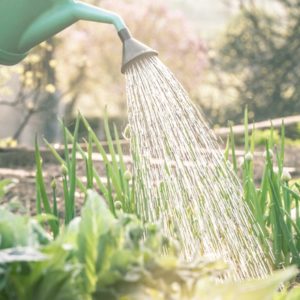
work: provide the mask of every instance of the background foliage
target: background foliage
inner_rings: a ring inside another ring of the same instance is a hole
[[[215,50],[211,55],[211,66],[216,74],[213,78],[212,82],[220,97],[224,96],[228,100],[228,104],[224,111],[222,104],[214,109],[211,104],[211,114],[222,123],[229,119],[241,121],[245,104],[249,106],[249,116],[257,121],[278,117],[299,114],[300,110],[300,104],[299,100],[300,94],[300,67],[299,63],[300,47],[300,35],[299,26],[300,6],[298,0],[270,0],[264,7],[260,1],[240,1],[240,9],[238,14],[232,19],[223,36],[215,41]]]

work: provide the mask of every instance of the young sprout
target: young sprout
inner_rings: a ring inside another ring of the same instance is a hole
[[[56,190],[57,185],[56,184],[56,180],[54,177],[51,183],[51,186],[52,190]]]
[[[132,178],[132,173],[128,170],[126,170],[124,174],[124,176],[125,180],[130,181]]]
[[[245,161],[252,161],[253,160],[253,156],[251,152],[248,152],[246,153],[244,159],[245,157]]]
[[[122,203],[120,201],[116,201],[114,204],[116,210],[122,210]]]
[[[269,154],[271,159],[272,159],[274,155],[272,150],[270,148],[269,150]],[[265,151],[263,155],[265,159],[267,156],[267,151]]]
[[[66,166],[64,165],[61,166],[61,171],[63,175],[63,176],[67,176],[68,172],[68,170]]]
[[[287,169],[283,169],[282,175],[281,178],[282,181],[286,182],[290,181],[292,177],[291,176]]]

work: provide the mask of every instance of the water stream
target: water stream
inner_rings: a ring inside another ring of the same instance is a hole
[[[263,277],[270,273],[271,268],[260,244],[253,232],[253,218],[243,198],[242,187],[233,172],[230,164],[226,163],[222,152],[219,147],[215,136],[208,126],[200,111],[193,105],[185,90],[168,69],[157,57],[151,57],[140,61],[128,68],[126,75],[126,83],[131,134],[131,150],[134,160],[134,172],[136,188],[137,210],[141,217],[150,221],[159,221],[162,225],[163,232],[170,237],[178,239],[181,245],[183,257],[188,260],[193,259],[196,255],[207,256],[216,259],[223,259],[229,265],[231,277],[236,280],[246,278]]]

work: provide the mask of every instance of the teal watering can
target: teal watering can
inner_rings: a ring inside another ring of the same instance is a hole
[[[32,48],[42,42],[48,39],[79,20],[84,20],[104,23],[113,24],[116,29],[123,44],[123,52],[122,73],[126,72],[126,68],[139,59],[149,56],[157,55],[157,52],[133,38],[121,17],[115,13],[75,0],[0,0],[0,64],[5,65],[13,65],[18,63],[24,59]]]

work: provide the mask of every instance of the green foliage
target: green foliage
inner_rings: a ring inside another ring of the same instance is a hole
[[[134,195],[132,188],[132,180],[128,176],[128,171],[125,164],[121,145],[119,139],[117,130],[115,126],[113,128],[116,141],[112,140],[107,114],[105,114],[104,125],[107,142],[108,154],[85,118],[79,114],[77,118],[74,134],[72,134],[62,122],[61,125],[64,137],[64,150],[61,156],[54,147],[45,140],[46,144],[54,156],[61,165],[62,175],[62,187],[64,195],[63,199],[64,203],[64,223],[68,225],[75,216],[75,194],[76,188],[86,195],[88,189],[95,189],[99,190],[109,205],[111,211],[116,214],[115,207],[115,203],[119,203],[125,212],[131,213],[135,212]],[[59,214],[57,210],[56,190],[58,182],[54,181],[52,185],[52,201],[49,199],[44,182],[42,171],[42,163],[38,145],[36,143],[37,191],[37,199],[36,204],[38,214],[44,212],[49,215],[53,215],[54,220],[50,220],[49,224],[55,237],[59,230],[60,223],[58,222]],[[100,176],[94,165],[92,154],[94,148],[99,152],[106,171],[106,183]],[[87,183],[83,183],[77,174],[76,165],[76,155],[80,155],[85,162]],[[83,124],[88,136],[86,143],[86,150],[77,140],[79,124]],[[69,144],[73,144],[70,154]]]
[[[43,176],[42,165],[42,159],[40,154],[39,147],[37,142],[37,138],[36,137],[35,144],[35,150],[36,172],[36,184],[37,196],[37,200],[36,204],[37,210],[39,213],[41,210],[41,202],[43,205],[43,207],[46,214],[51,215],[52,215],[53,211],[51,208],[51,205],[47,194]],[[57,220],[54,220],[50,218],[49,223],[49,224],[54,235],[55,236],[57,236],[59,230],[59,226]]]
[[[115,144],[111,137],[106,116],[105,125],[109,156],[83,116],[78,116],[74,136],[62,125],[65,138],[64,156],[60,156],[54,148],[48,143],[49,148],[62,166],[65,208],[65,212],[71,212],[64,220],[65,226],[59,226],[56,199],[56,182],[51,183],[53,202],[47,194],[42,171],[42,163],[38,145],[36,144],[38,214],[35,220],[14,215],[4,210],[0,210],[0,248],[6,248],[0,251],[0,299],[11,300],[54,299],[69,300],[168,299],[217,299],[232,300],[237,298],[262,300],[269,299],[292,299],[300,294],[297,289],[279,294],[275,293],[280,283],[292,278],[297,272],[292,268],[275,274],[268,279],[236,283],[217,284],[212,278],[221,276],[226,267],[222,262],[213,262],[201,259],[188,263],[182,263],[177,257],[176,247],[160,233],[156,224],[144,224],[134,215],[129,213],[134,212],[134,199],[131,184],[132,176],[125,166],[121,146],[118,140]],[[295,250],[299,245],[299,210],[296,205],[298,219],[294,222],[291,217],[291,210],[295,199],[299,200],[299,196],[294,187],[282,183],[283,165],[279,165],[279,177],[273,172],[272,159],[268,153],[266,160],[265,175],[261,190],[256,190],[252,176],[253,168],[251,160],[246,160],[243,167],[245,196],[262,230],[258,236],[263,240],[269,240],[273,243],[274,253],[278,254],[276,262],[278,267],[283,264],[298,263],[298,256]],[[94,145],[100,153],[106,166],[107,182],[103,183],[92,161],[92,150]],[[86,162],[87,182],[85,186],[76,175],[76,154],[80,154]],[[86,194],[86,201],[79,217],[74,215],[75,199],[75,186]],[[88,132],[85,151],[77,141],[77,129],[81,120]],[[254,138],[245,134],[245,150],[254,153]],[[284,148],[284,127],[282,127],[281,148],[276,159],[283,162]],[[234,138],[232,133],[228,139],[227,157],[230,151],[235,154]],[[48,222],[52,234],[52,239],[36,221],[43,223]],[[91,190],[91,186],[101,191],[102,197]],[[271,132],[270,147],[274,145],[274,133]],[[68,143],[72,143],[71,154],[68,147]],[[246,113],[245,125],[247,128],[248,120]],[[284,194],[283,201],[279,199]]]
[[[266,253],[269,254],[269,244],[271,244],[272,251],[275,258],[275,266],[279,268],[293,264],[300,266],[300,213],[299,209],[300,191],[300,185],[296,182],[290,182],[291,177],[284,168],[285,128],[282,124],[280,140],[272,127],[266,144],[266,148],[263,175],[259,186],[257,186],[254,177],[253,157],[255,156],[255,142],[256,130],[253,131],[250,139],[248,136],[248,117],[246,109],[245,118],[245,153],[244,161],[242,165],[242,178],[244,193],[244,199],[248,204],[253,214],[255,221],[254,223],[259,225],[256,231],[263,244],[265,245]],[[227,156],[228,158],[229,149],[235,149],[233,133],[229,137]],[[237,160],[234,150],[232,151],[233,159]]]
[[[3,196],[7,193],[11,186],[13,182],[12,180],[8,179],[2,179],[4,180],[0,180],[0,201],[2,197],[3,199]]]
[[[114,127],[114,134],[117,139],[113,142],[109,128],[107,112],[105,112],[104,124],[105,134],[108,146],[108,155],[105,150],[105,149],[88,123],[85,118],[81,115],[80,116],[89,135],[89,139],[94,143],[97,150],[100,153],[106,168],[107,186],[102,183],[100,177],[95,169],[93,168],[95,179],[97,186],[109,204],[111,211],[114,211],[114,201],[120,201],[125,212],[132,213],[135,211],[135,207],[133,197],[132,187],[129,180],[125,176],[127,170],[124,161],[123,154],[116,127]],[[92,162],[90,158],[90,166]],[[114,194],[114,200],[112,198]]]
[[[12,248],[20,246],[22,247],[33,246],[39,244],[47,244],[49,241],[49,237],[47,233],[43,230],[36,220],[31,220],[28,218],[15,215],[8,211],[0,207],[0,249]]]
[[[75,279],[76,269],[74,269],[72,265],[68,264],[68,258],[66,257],[70,254],[61,247],[57,247],[50,252],[51,257],[43,256],[46,252],[46,247],[43,252],[39,252],[33,248],[29,251],[34,254],[31,259],[23,256],[8,263],[1,262],[0,289],[0,299],[13,300],[30,300],[34,299],[47,300],[55,299],[62,300],[81,299],[77,289],[77,285]]]
[[[51,252],[52,257],[49,261],[47,250],[51,241],[49,236],[40,226],[35,219],[31,219],[13,214],[3,209],[0,209],[0,249],[5,249],[0,251],[0,299],[6,300],[15,299],[21,300],[42,299],[46,300],[49,299],[78,299],[72,288],[70,288],[71,270],[67,271],[65,269],[68,265],[63,265],[61,257],[65,255],[62,250],[57,248]],[[39,247],[44,247],[44,252],[40,252]]]
[[[273,130],[256,130],[254,135],[254,139],[255,145],[261,146],[265,146],[267,141],[268,141],[272,132],[273,135],[273,140],[274,144],[279,144],[281,138],[279,133],[278,130]]]
[[[218,285],[211,277],[220,277],[225,269],[224,263],[199,259],[189,263],[182,263],[177,257],[176,247],[159,232],[159,228],[152,224],[143,224],[136,216],[128,213],[135,212],[133,192],[130,182],[132,176],[125,166],[120,143],[114,143],[110,135],[107,117],[105,127],[108,144],[109,156],[83,117],[79,116],[76,123],[78,129],[80,118],[88,132],[85,151],[77,141],[77,129],[73,135],[63,126],[65,141],[64,156],[60,156],[54,148],[48,143],[49,148],[62,166],[65,203],[65,211],[75,208],[74,185],[86,194],[86,201],[80,217],[70,214],[64,225],[57,230],[53,225],[59,227],[57,220],[58,215],[55,198],[56,182],[52,183],[53,202],[47,194],[42,172],[42,163],[38,145],[36,143],[37,182],[38,206],[41,205],[36,220],[43,223],[48,222],[53,235],[52,240],[36,221],[0,210],[0,248],[6,248],[0,252],[0,299],[10,300],[53,299],[69,300],[168,299],[216,299],[233,300],[238,298],[245,299],[298,299],[299,289],[277,294],[276,290],[280,284],[296,275],[297,271],[293,268],[277,273],[267,279],[234,283],[226,282]],[[253,158],[255,142],[254,133],[250,137],[246,129],[245,138],[245,160],[242,168],[245,199],[248,203],[260,228],[255,230],[268,252],[268,242],[272,245],[276,267],[292,264],[299,264],[300,214],[298,202],[300,198],[300,186],[296,183],[290,184],[283,168],[284,154],[284,125],[281,134],[279,151],[275,155],[271,155],[275,140],[274,129],[271,130],[267,148],[264,174],[261,185],[258,189],[254,182]],[[93,142],[106,165],[107,183],[102,182],[92,161]],[[76,154],[80,154],[86,162],[87,182],[85,186],[76,175]],[[238,172],[238,161],[235,155],[235,142],[232,132],[228,140],[226,154],[227,159],[231,150],[234,157],[235,168]],[[90,190],[91,186],[100,190],[103,197]],[[248,128],[248,115],[245,111],[245,127]],[[274,172],[275,160],[278,165],[278,173]],[[68,143],[72,143],[71,153],[69,152]],[[46,215],[40,214],[44,210]]]
[[[9,213],[11,219],[7,218],[3,222],[9,225],[17,220],[22,220],[17,227],[22,236],[21,240],[15,238],[14,247],[0,252],[0,300],[30,300],[34,299],[45,300],[74,300],[169,299],[179,300],[197,299],[212,300],[216,299],[233,300],[238,298],[246,300],[254,298],[258,300],[271,299],[274,294],[276,299],[297,299],[300,290],[296,289],[289,293],[275,294],[276,290],[281,283],[295,276],[296,270],[292,268],[275,274],[268,279],[234,283],[217,283],[208,278],[212,276],[219,276],[224,269],[224,264],[201,259],[190,263],[181,263],[176,257],[176,252],[172,244],[161,235],[157,227],[149,224],[145,233],[144,226],[134,215],[130,215],[119,210],[116,218],[109,209],[102,198],[94,192],[89,191],[86,203],[82,211],[82,217],[73,219],[60,233],[56,239],[44,245],[37,243],[24,248],[24,240],[32,240],[34,234],[26,229],[32,221],[25,217],[14,216]],[[171,253],[166,256],[158,255],[164,247],[169,247]],[[0,226],[0,237],[5,234]]]
[[[264,130],[255,130],[255,134],[253,136],[255,145],[265,147],[266,143],[269,139],[271,134],[273,134],[273,140],[275,145],[279,145],[281,141],[280,130],[274,129],[268,129]],[[287,138],[287,133],[285,136],[285,144],[288,146],[300,146],[300,131],[299,134],[297,130],[291,130],[290,126],[285,128],[285,132],[289,129],[290,136],[294,138]],[[244,137],[238,137],[234,140],[236,141],[236,145],[242,145],[244,141]]]
[[[83,274],[83,281],[84,289],[89,295],[95,291],[97,282],[97,274],[100,268],[103,263],[104,257],[98,257],[98,254],[104,256],[106,253],[105,245],[108,240],[106,236],[116,220],[108,209],[105,202],[97,194],[90,192],[88,195],[88,200],[82,212],[78,235],[78,257],[80,262],[84,265]],[[104,241],[100,248],[104,249],[98,253],[98,245],[101,237]]]

